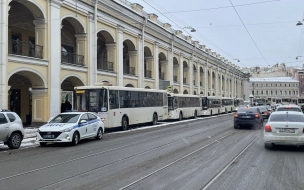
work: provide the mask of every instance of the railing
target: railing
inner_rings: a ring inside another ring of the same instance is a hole
[[[124,66],[123,69],[124,74],[135,75],[135,67]]]
[[[9,40],[11,44],[11,46],[8,53],[11,54],[20,55],[25,56],[38,58],[42,59],[43,57],[43,46],[32,44],[30,41],[29,43],[20,41],[18,40]]]
[[[159,75],[159,79],[164,80],[165,76],[164,78],[165,73],[164,72],[160,72]]]
[[[112,62],[105,61],[107,62],[105,62],[100,59],[98,59],[97,62],[97,69],[99,70],[114,71],[114,63]]]
[[[177,76],[175,74],[173,77],[173,81],[176,82],[177,82]]]
[[[187,82],[186,78],[183,78],[183,83],[186,84]]]
[[[84,64],[84,57],[83,55],[79,55],[77,54],[71,53],[64,51],[62,51],[61,56],[61,62],[64,63],[68,63],[72,64],[79,65],[83,66]]]
[[[152,78],[152,71],[148,70],[145,70],[145,74],[144,72],[145,76],[145,77],[150,78]]]

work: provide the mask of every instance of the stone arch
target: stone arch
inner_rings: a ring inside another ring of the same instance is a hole
[[[145,89],[151,89],[151,87],[149,86],[145,86]]]
[[[136,66],[136,60],[134,58],[134,53],[136,53],[134,42],[129,39],[125,39],[123,43],[123,72],[124,74],[135,75],[136,71],[135,72]]]
[[[215,96],[215,93],[212,93],[212,96]]]
[[[102,83],[106,84],[108,86],[114,86],[112,81],[111,81],[107,79],[102,79],[101,82]]]
[[[178,65],[178,61],[176,57],[173,57],[173,65]]]
[[[134,85],[130,83],[126,84],[125,87],[135,88],[134,87]]]
[[[43,118],[43,107],[38,105],[43,105],[43,100],[39,99],[37,106],[36,106],[34,98],[32,98],[33,94],[39,92],[39,95],[45,96],[47,92],[47,84],[39,72],[31,69],[25,68],[20,68],[12,72],[8,76],[8,86],[10,86],[10,89],[8,93],[8,108],[12,111],[17,113],[20,117],[23,123],[32,122],[28,120],[27,115],[33,116],[31,115],[39,112],[39,118]],[[36,111],[36,107],[39,107],[39,110]],[[34,102],[31,105],[30,102]]]
[[[61,80],[61,89],[65,89],[66,88],[62,88],[65,84],[66,83],[67,85],[71,85],[71,84],[73,85],[73,89],[68,89],[70,90],[74,90],[74,87],[79,86],[84,86],[85,84],[84,80],[82,79],[81,78],[81,77],[75,74],[70,74],[66,76]],[[70,81],[67,83],[65,82]]]
[[[208,92],[208,96],[210,96],[210,92]]]
[[[167,62],[167,60],[166,55],[162,52],[161,51],[158,55],[159,72],[159,79],[164,80],[165,80],[165,73],[166,75],[165,71],[166,73],[165,65],[161,63],[166,62]]]
[[[185,90],[184,89],[183,94],[188,94],[188,92],[189,91]]]
[[[178,60],[176,57],[173,57],[173,81],[176,82],[180,81],[179,65]]]
[[[15,11],[19,12],[17,11],[19,10],[14,10],[14,5],[16,5],[18,3],[22,5],[28,9],[31,13],[35,19],[36,20],[45,19],[46,17],[46,16],[45,12],[44,12],[42,7],[34,1],[32,0],[29,0],[25,1],[11,1],[9,4],[9,5],[11,8],[9,11],[9,15],[13,14],[11,13]],[[22,20],[22,17],[19,17],[19,22],[21,18]],[[24,11],[20,13],[24,13]]]
[[[152,78],[153,74],[152,76],[153,67],[154,63],[153,65],[153,57],[151,49],[149,47],[145,46],[144,49],[144,72],[145,70],[144,76],[148,78]]]
[[[97,37],[99,37],[99,35],[103,36],[105,43],[113,43],[115,42],[113,36],[108,30],[104,29],[100,29],[97,33]]]
[[[193,94],[196,95],[197,94],[196,91],[193,91]]]
[[[201,92],[199,93],[203,95],[204,94],[202,90]]]
[[[178,94],[179,93],[177,89],[175,88],[173,91],[173,93]]]
[[[66,15],[61,18],[61,22],[63,26],[62,28],[64,27],[63,22],[65,20],[66,20],[72,25],[75,30],[75,33],[78,34],[82,34],[86,33],[86,31],[84,25],[81,20],[77,17],[76,17],[73,15]]]

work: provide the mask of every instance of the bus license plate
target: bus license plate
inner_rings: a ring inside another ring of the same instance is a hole
[[[279,132],[290,133],[295,133],[295,129],[289,129],[281,128],[280,130],[279,128]]]

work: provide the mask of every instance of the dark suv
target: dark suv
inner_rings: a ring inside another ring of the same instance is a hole
[[[22,121],[18,115],[14,112],[12,112],[8,110],[0,109],[0,142],[3,141],[5,145],[9,145],[7,146],[12,149],[16,149],[20,147],[22,141],[24,136],[24,130],[23,126]]]

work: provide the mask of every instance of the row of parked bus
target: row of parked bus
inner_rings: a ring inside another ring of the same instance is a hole
[[[75,87],[76,98],[74,104],[75,110],[80,111],[94,112],[101,118],[103,119],[106,128],[120,127],[124,130],[127,130],[130,124],[131,125],[150,122],[155,125],[158,121],[171,120],[179,120],[201,116],[207,116],[231,112],[235,110],[234,109],[245,102],[241,99],[237,99],[226,97],[205,96],[199,95],[178,94],[168,93],[164,90],[160,90],[137,88],[133,88],[113,86],[82,86],[80,87]]]

